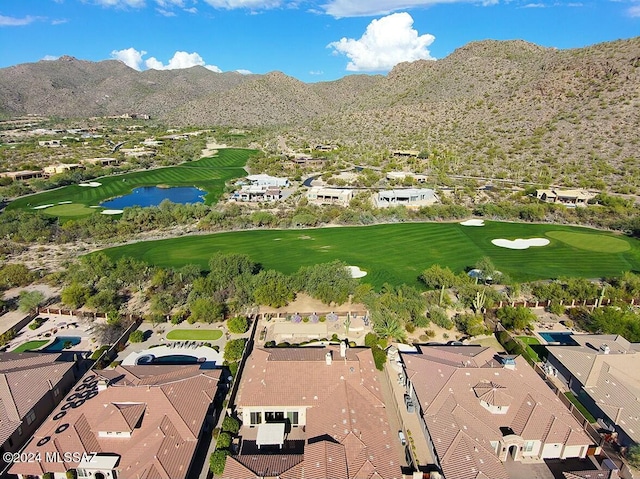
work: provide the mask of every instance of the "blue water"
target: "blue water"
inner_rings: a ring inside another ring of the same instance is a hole
[[[539,332],[538,334],[546,341],[549,343],[558,343],[562,345],[577,345],[578,343],[571,338],[571,333],[563,332]]]
[[[142,207],[157,206],[164,200],[168,200],[174,203],[186,204],[189,203],[203,203],[206,192],[194,187],[181,187],[161,188],[155,187],[140,187],[133,190],[130,194],[102,202],[100,206],[111,209],[122,209],[126,207],[138,206]]]
[[[77,337],[57,336],[52,344],[40,350],[46,352],[60,352],[64,350],[64,346],[65,342],[70,342],[74,346],[80,343],[82,338]]]

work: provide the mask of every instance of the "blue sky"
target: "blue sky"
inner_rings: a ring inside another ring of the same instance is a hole
[[[397,63],[421,58],[439,59],[471,41],[487,39],[522,39],[547,47],[571,48],[640,35],[640,0],[233,0],[0,0],[0,67],[55,58],[64,55],[95,61],[116,58],[139,70],[175,68],[203,65],[215,71],[238,71],[264,74],[275,69],[306,82],[329,81],[354,73],[386,73]]]

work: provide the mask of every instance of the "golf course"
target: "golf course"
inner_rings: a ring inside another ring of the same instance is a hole
[[[102,211],[98,206],[101,201],[128,194],[137,187],[163,185],[168,187],[177,186],[192,186],[202,189],[207,193],[204,199],[206,204],[215,203],[222,193],[226,181],[245,176],[246,172],[243,168],[250,156],[256,153],[256,150],[238,149],[220,149],[215,156],[173,166],[98,178],[86,183],[72,185],[19,198],[9,204],[7,210],[19,209],[40,211],[45,214],[60,217],[78,217]]]
[[[131,256],[159,266],[178,267],[188,264],[196,264],[206,271],[209,258],[216,252],[247,254],[266,269],[274,269],[289,274],[304,266],[338,260],[357,267],[367,273],[361,280],[379,288],[386,282],[396,285],[403,283],[417,285],[419,273],[434,263],[447,266],[455,272],[465,271],[485,256],[490,258],[498,270],[509,275],[515,281],[527,281],[556,278],[564,276],[594,278],[619,275],[625,271],[640,271],[640,241],[620,235],[586,228],[544,224],[485,222],[484,226],[472,227],[454,223],[414,223],[355,227],[327,228],[296,230],[262,230],[202,235],[138,243],[102,250],[114,259],[124,256]],[[523,239],[537,239],[531,244],[545,244],[521,249],[497,246],[491,242],[496,239],[512,240]]]

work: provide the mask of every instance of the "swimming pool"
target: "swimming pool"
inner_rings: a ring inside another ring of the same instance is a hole
[[[81,342],[81,338],[76,336],[58,336],[50,345],[42,349],[41,351],[48,352],[60,352],[65,349],[64,345],[68,343],[72,346],[75,346]]]
[[[579,345],[572,337],[573,333],[569,332],[539,332],[538,334],[549,344],[572,345]]]
[[[149,364],[158,365],[165,364],[180,365],[195,364],[203,362],[196,357],[188,355],[178,354],[168,355],[157,357],[151,354],[147,354],[139,357],[136,362],[137,365]]]

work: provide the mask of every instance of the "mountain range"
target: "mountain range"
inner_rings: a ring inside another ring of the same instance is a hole
[[[30,114],[59,117],[88,117],[140,112],[176,125],[231,125],[241,127],[267,126],[287,132],[292,139],[387,148],[419,148],[461,158],[466,171],[477,175],[486,174],[539,181],[560,177],[570,184],[596,187],[594,181],[629,189],[640,188],[638,133],[640,126],[640,36],[577,49],[563,50],[542,47],[522,41],[483,41],[467,44],[441,60],[401,63],[386,75],[351,75],[332,82],[304,83],[277,71],[263,75],[213,72],[199,66],[184,70],[136,71],[115,60],[88,62],[66,56],[53,61],[43,61],[0,69],[0,114],[6,117]]]

